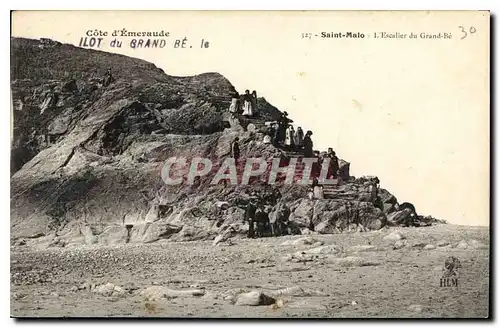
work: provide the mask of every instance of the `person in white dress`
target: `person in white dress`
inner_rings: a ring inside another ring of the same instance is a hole
[[[295,132],[294,129],[292,125],[289,125],[289,126],[286,131],[285,138],[285,146],[286,146],[293,149],[294,147],[294,136]]]
[[[244,95],[243,98],[243,112],[242,114],[243,116],[252,117],[254,113],[253,114],[252,101],[252,96],[249,91],[250,90],[246,90]]]
[[[235,114],[238,112],[238,107],[239,95],[236,93],[232,95],[231,103],[229,108],[229,112],[234,115]]]

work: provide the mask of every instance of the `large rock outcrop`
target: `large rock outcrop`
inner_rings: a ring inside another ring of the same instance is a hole
[[[160,176],[165,159],[174,156],[191,159],[198,156],[216,159],[220,162],[229,155],[231,141],[238,135],[240,141],[242,157],[287,157],[285,151],[261,142],[263,136],[259,131],[264,122],[277,119],[281,112],[261,97],[258,101],[261,117],[251,122],[229,117],[227,110],[234,88],[229,81],[216,72],[189,77],[169,76],[152,64],[141,60],[104,52],[84,49],[55,42],[13,38],[11,42],[11,85],[14,108],[14,124],[11,165],[11,234],[13,239],[29,239],[54,245],[53,240],[57,239],[57,245],[105,243],[153,242],[162,239],[182,240],[211,239],[230,224],[238,232],[244,232],[246,228],[242,222],[245,205],[251,192],[276,194],[291,204],[293,221],[301,228],[312,222],[318,232],[329,233],[350,230],[353,223],[367,229],[379,229],[387,223],[387,216],[397,210],[397,199],[383,188],[378,200],[371,199],[366,181],[349,177],[349,163],[341,161],[341,174],[345,183],[338,187],[330,199],[312,201],[307,199],[307,187],[257,184],[242,186],[209,185],[211,175],[200,179],[193,185],[167,186]],[[102,77],[108,68],[113,72],[114,81],[109,85],[103,85]],[[252,132],[245,129],[251,123],[258,128]],[[56,94],[47,107],[47,98],[50,93]],[[228,203],[223,209],[216,206],[218,202]]]

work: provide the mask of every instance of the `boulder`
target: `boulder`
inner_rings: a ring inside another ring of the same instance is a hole
[[[407,210],[402,210],[400,211],[395,211],[387,215],[387,220],[390,222],[398,225],[398,224],[407,222],[411,222],[411,212]]]
[[[426,245],[426,244],[422,242],[417,242],[419,243],[413,243],[411,246],[411,247],[416,248],[423,249]]]
[[[107,226],[102,233],[98,235],[98,242],[102,244],[110,244],[108,245],[117,244],[124,244],[128,242],[128,233],[127,229],[123,226]]]
[[[254,290],[250,292],[238,294],[235,301],[235,305],[240,306],[251,306],[270,305],[275,303],[276,301],[274,298],[270,297],[259,291]]]
[[[340,178],[344,181],[349,181],[350,177],[350,163],[342,159],[339,159],[339,174]]]
[[[100,294],[104,296],[120,296],[125,294],[126,292],[122,287],[115,285],[111,283],[105,283],[107,284],[100,285],[94,288],[93,291],[94,292],[98,294]]]
[[[407,241],[403,239],[404,240],[398,240],[394,242],[393,246],[393,250],[395,250],[403,248],[407,245]]]
[[[392,205],[393,205],[393,208],[397,203],[397,198],[392,194],[388,191],[386,189],[380,188],[378,192],[378,196],[380,197],[383,204]]]
[[[309,228],[303,228],[302,230],[301,228],[301,233],[299,234],[304,235],[317,235],[318,233],[318,232],[310,230]]]
[[[301,227],[308,227],[313,217],[314,208],[315,204],[314,201],[307,199],[301,199],[293,211],[290,216],[290,220],[295,222]]]
[[[322,234],[327,234],[338,233],[343,231],[352,230],[351,224],[357,229],[358,227],[364,230],[378,230],[385,226],[386,222],[386,218],[380,209],[376,208],[372,203],[366,202],[359,202],[355,201],[349,202],[331,199],[315,201],[313,212],[313,222],[315,231]]]
[[[389,241],[398,241],[404,239],[406,239],[406,236],[400,231],[393,231],[384,237],[383,239]]]
[[[220,233],[216,237],[213,242],[214,247],[215,246],[221,243],[230,241],[230,238],[235,237],[237,233],[237,231],[234,227],[230,226],[225,226],[227,227],[222,228]]]
[[[173,235],[180,232],[183,228],[182,226],[178,226],[174,225],[164,222],[159,221],[159,222],[148,223],[133,225],[130,234],[130,242],[139,243],[150,243],[162,239],[168,239]]]
[[[416,312],[418,313],[422,312],[423,308],[421,305],[417,304],[413,304],[408,307],[408,310],[412,312]]]
[[[249,132],[256,132],[257,130],[256,126],[252,123],[251,123],[247,125],[246,130]]]
[[[386,214],[390,214],[394,212],[395,210],[395,205],[390,203],[383,203],[383,213]],[[391,220],[389,220],[389,216],[387,220],[392,222],[392,218]]]
[[[378,177],[374,176],[362,176],[360,177],[355,179],[354,182],[355,184],[364,185],[376,185],[380,183],[380,181]]]

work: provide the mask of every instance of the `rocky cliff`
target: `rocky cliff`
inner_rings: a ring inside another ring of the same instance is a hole
[[[372,198],[368,189],[374,178],[349,178],[349,163],[341,160],[343,183],[326,191],[327,199],[308,200],[306,186],[253,184],[248,186],[210,185],[206,176],[194,185],[167,186],[160,176],[165,159],[173,156],[191,158],[198,156],[221,160],[229,155],[231,141],[238,135],[240,139],[242,157],[287,158],[298,156],[262,142],[264,122],[277,119],[281,112],[262,98],[257,101],[262,114],[256,119],[231,118],[228,114],[230,95],[236,91],[229,81],[216,72],[187,77],[169,76],[153,64],[137,59],[99,51],[87,50],[45,39],[37,40],[13,38],[11,42],[11,87],[13,103],[14,126],[11,157],[11,234],[13,242],[65,246],[73,244],[153,242],[162,239],[178,240],[211,239],[229,226],[242,233],[247,229],[242,222],[245,204],[251,192],[261,194],[276,194],[276,202],[286,202],[291,208],[291,219],[299,232],[307,233],[309,224],[313,222],[316,233],[333,233],[361,229],[379,229],[388,224],[426,225],[437,221],[431,218],[413,215],[407,210],[399,208],[398,199],[382,188],[377,199]],[[105,86],[102,78],[110,68],[115,81]],[[47,94],[55,94],[47,106]]]

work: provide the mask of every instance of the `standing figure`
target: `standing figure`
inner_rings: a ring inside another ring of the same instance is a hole
[[[277,142],[280,143],[285,142],[286,138],[286,134],[287,128],[292,121],[288,117],[288,112],[284,111],[278,121],[278,138]]]
[[[296,150],[301,150],[303,145],[304,135],[304,133],[301,127],[298,127],[298,128],[295,134],[295,147],[298,149]]]
[[[238,107],[239,97],[238,93],[235,93],[232,95],[231,104],[229,108],[229,112],[234,116],[238,111]]]
[[[255,216],[257,208],[255,201],[255,200],[251,199],[247,205],[244,217],[244,221],[248,221],[249,226],[247,238],[254,238],[255,234],[254,228]]]
[[[272,143],[275,147],[276,146],[278,145],[277,138],[278,124],[276,123],[272,123],[270,128],[269,131],[270,134],[272,139]]]
[[[338,176],[339,165],[338,158],[332,148],[328,148],[328,152],[327,155],[330,159],[328,174],[327,178],[333,177],[333,179],[336,179]]]
[[[264,143],[272,143],[273,145],[275,144],[274,140],[275,136],[275,129],[276,131],[275,125],[276,124],[272,123],[267,127],[264,139],[265,140]]]
[[[274,236],[278,236],[287,235],[289,231],[288,230],[288,225],[290,213],[290,210],[285,204],[281,203],[277,205],[277,207],[275,215],[274,223],[272,227],[273,229],[273,234]]]
[[[312,131],[308,130],[306,133],[306,134],[303,141],[303,146],[304,156],[307,157],[313,157],[313,143],[311,137],[312,133],[313,135]]]
[[[319,178],[319,177],[321,173],[322,158],[320,156],[320,152],[316,150],[317,151],[313,151],[313,153],[312,157],[317,159],[316,160],[313,164],[312,162],[311,175],[314,178]]]
[[[114,80],[113,76],[112,75],[111,70],[112,69],[108,68],[103,79],[103,86],[106,87],[111,84]]]
[[[269,229],[269,217],[268,213],[265,208],[262,208],[262,204],[256,211],[255,213],[256,231],[256,237],[264,237]]]
[[[289,149],[293,150],[294,148],[295,143],[294,140],[294,133],[295,133],[294,129],[292,125],[290,125],[286,131],[285,144]]]
[[[247,117],[252,117],[254,113],[253,111],[252,104],[252,96],[249,91],[250,90],[246,90],[244,95],[243,96],[243,111],[242,115],[243,115]]]
[[[324,199],[323,188],[319,183],[318,179],[315,177],[314,176],[312,185],[313,193],[313,198],[316,199]]]
[[[252,93],[252,103],[253,115],[256,116],[260,113],[259,112],[257,104],[257,94],[255,90]]]
[[[282,134],[284,137],[284,130],[282,126],[280,120],[276,125],[275,133],[274,135],[273,142],[275,146],[278,146],[282,140]]]
[[[235,163],[237,162],[240,156],[239,138],[237,137],[236,137],[233,142],[231,146],[231,156],[235,159]]]

